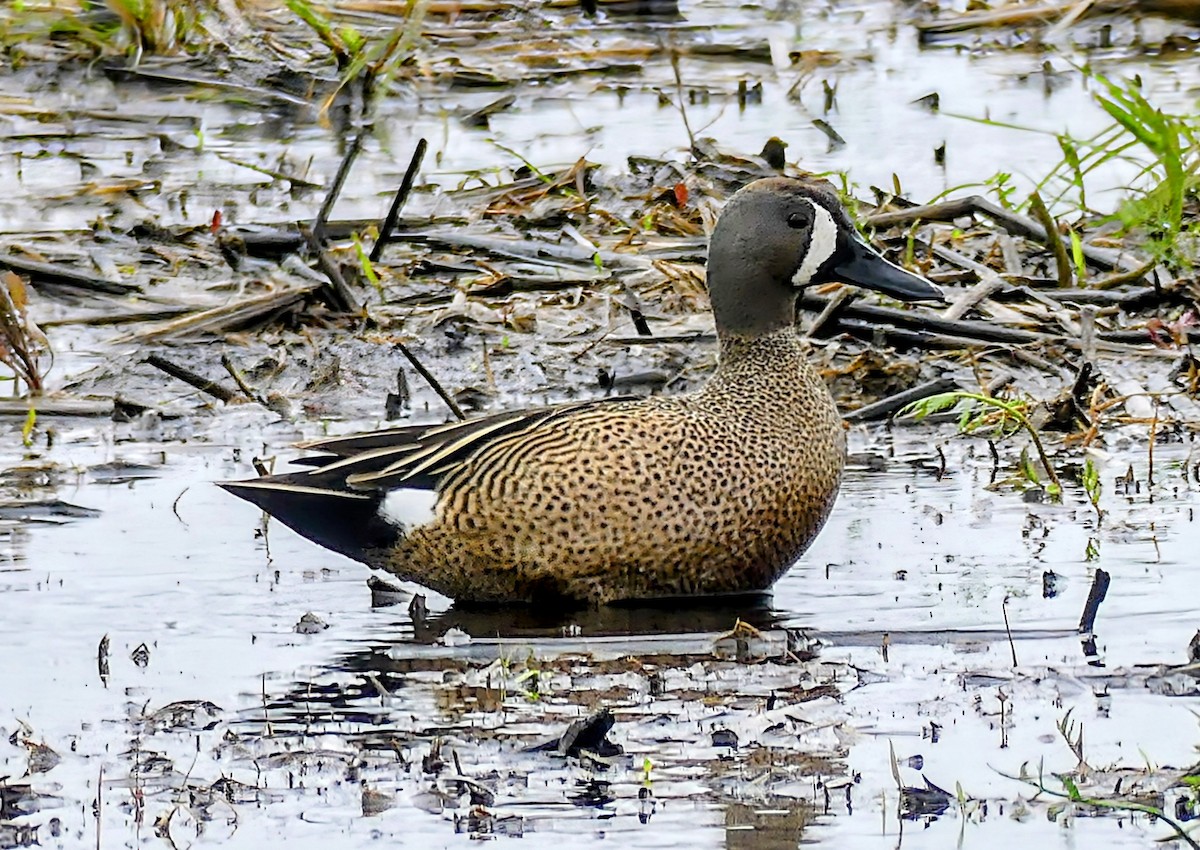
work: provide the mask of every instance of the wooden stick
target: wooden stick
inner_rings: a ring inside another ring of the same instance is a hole
[[[401,211],[414,184],[415,178],[426,153],[428,145],[425,138],[420,138],[398,190],[381,227],[375,244],[372,248],[369,258],[372,263],[377,262],[380,258],[384,247],[390,242]]]
[[[1072,288],[1074,283],[1073,269],[1067,254],[1066,248],[1061,239],[1049,239],[1048,242],[1054,256],[1059,287],[1063,289]],[[1041,198],[1039,193],[1035,191],[1030,195],[1030,207],[1048,233],[1057,233],[1057,225]]]
[[[319,239],[324,240],[326,225],[333,208],[341,192],[350,169],[361,150],[366,130],[361,128],[355,135],[340,164],[325,200],[312,226],[312,231]]]
[[[158,355],[151,354],[142,361],[168,374],[225,403],[229,403],[237,397],[237,393],[186,368],[173,363]]]
[[[329,280],[329,286],[321,288],[321,292],[325,293],[327,302],[337,311],[362,314],[364,308],[357,301],[353,292],[343,276],[339,267],[329,255],[315,232],[304,224],[298,224],[300,233],[304,237],[317,260],[319,267]]]
[[[1006,209],[978,194],[939,203],[912,207],[901,210],[874,214],[863,219],[864,225],[878,229],[885,229],[919,220],[928,221],[950,221],[967,215],[980,214],[992,219],[1002,226],[1010,234],[1046,244],[1050,242],[1049,234],[1044,225],[1033,219]],[[1120,269],[1127,270],[1133,268],[1128,264],[1135,259],[1124,252],[1084,243],[1082,247],[1085,259],[1094,266],[1106,270]]]
[[[57,399],[41,397],[18,399],[0,399],[0,417],[15,416],[26,417],[31,409],[36,410],[38,417],[54,416],[73,417],[111,417],[115,409],[113,400],[95,401],[84,399]]]
[[[964,292],[948,307],[942,311],[942,318],[950,320],[958,320],[981,302],[985,300],[1006,286],[1006,282],[997,275],[993,274],[984,277],[976,284]]]
[[[451,397],[433,375],[421,364],[404,343],[398,341],[397,346],[401,352],[409,361],[414,368],[446,404],[459,420],[465,420],[467,417],[455,400]]]
[[[1079,632],[1084,634],[1093,632],[1095,620],[1100,604],[1104,601],[1111,582],[1111,577],[1109,573],[1101,568],[1097,568],[1085,605],[1079,625]]]
[[[958,382],[952,377],[944,376],[905,390],[854,410],[843,417],[845,420],[853,422],[883,420],[910,403],[924,399],[934,395],[958,388]]]
[[[1046,342],[1060,338],[1054,335],[1012,328],[999,327],[988,322],[960,320],[950,320],[915,310],[906,310],[859,303],[843,307],[842,315],[847,318],[863,319],[878,325],[888,324],[904,328],[910,328],[947,334],[983,342],[996,342],[1014,344]],[[826,307],[829,299],[810,293],[804,293],[799,300],[800,308],[819,312]]]
[[[38,262],[9,255],[0,255],[0,267],[28,275],[35,284],[38,280],[95,292],[118,295],[142,291],[140,286],[111,281],[92,275],[68,269],[56,264]]]

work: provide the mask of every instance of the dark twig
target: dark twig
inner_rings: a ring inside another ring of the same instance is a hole
[[[428,147],[426,139],[421,138],[417,144],[400,186],[393,200],[369,257],[372,264],[380,259],[383,249],[390,241],[401,211],[411,191],[417,173],[422,163]]]
[[[317,216],[312,225],[312,231],[320,239],[324,238],[325,227],[334,206],[341,192],[349,172],[362,147],[366,132],[363,128],[354,137],[341,162],[338,170]]]
[[[144,362],[164,372],[225,403],[229,403],[237,397],[237,393],[228,389],[221,385],[192,371],[167,360],[158,355],[152,354],[145,358]]]
[[[958,388],[957,381],[950,377],[941,377],[889,396],[850,412],[842,418],[852,422],[881,420],[888,417],[895,412],[912,403],[934,395]]]
[[[1109,573],[1101,568],[1097,568],[1084,608],[1079,627],[1079,633],[1084,634],[1091,633],[1094,628],[1094,624],[1100,604],[1104,601],[1111,582],[1111,577]]]
[[[1002,602],[1002,611],[1007,637],[1009,643],[1012,660],[1012,665],[1015,669],[1018,665],[1018,661],[1007,612],[1007,604],[1010,596],[1006,595]]]
[[[0,268],[6,268],[28,276],[35,285],[40,281],[67,286],[89,291],[115,295],[122,295],[141,291],[141,286],[106,280],[97,276],[65,268],[59,264],[46,263],[0,254]]]
[[[636,331],[639,336],[648,337],[653,336],[652,332],[645,317],[645,313],[640,300],[634,292],[626,284],[623,288],[623,293],[620,301],[629,311]]]
[[[221,354],[221,361],[222,365],[237,385],[239,389],[248,400],[265,405],[264,399],[249,386],[241,372],[235,365],[228,354]]]
[[[319,290],[325,294],[327,302],[336,310],[351,313],[362,313],[362,307],[358,302],[336,263],[324,248],[315,232],[301,223],[299,229],[317,259],[319,267],[329,280],[330,285]]]
[[[1062,239],[1048,239],[1049,246],[1053,253],[1055,260],[1059,288],[1069,288],[1073,286],[1074,278],[1072,266]],[[1034,192],[1030,197],[1030,208],[1048,233],[1057,233],[1057,226],[1055,222],[1038,193]]]
[[[445,403],[459,420],[465,420],[467,417],[460,407],[441,385],[433,375],[419,362],[405,344],[397,342],[397,346],[401,352],[409,361],[414,368]]]
[[[861,319],[877,324],[890,324],[900,328],[910,328],[947,334],[982,341],[1015,344],[1046,342],[1058,339],[1053,335],[1020,329],[1000,327],[988,322],[946,319],[916,310],[907,310],[860,303],[855,303],[843,307],[841,314],[828,324],[835,327],[841,325],[844,319]],[[823,311],[830,300],[806,291],[799,299],[799,305],[803,310]]]
[[[1105,290],[1141,279],[1154,270],[1158,260],[1153,259],[1138,267],[1124,271],[1116,272],[1103,278],[1090,281],[1089,286],[1094,290]],[[1148,288],[1154,291],[1154,287]]]
[[[670,60],[676,87],[676,107],[681,116],[689,143],[689,149],[696,158],[696,139],[689,122],[684,99],[684,89],[681,76],[680,63],[680,53],[673,45],[670,54]]]

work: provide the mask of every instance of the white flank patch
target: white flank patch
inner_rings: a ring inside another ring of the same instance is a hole
[[[838,227],[831,214],[821,204],[805,201],[812,208],[814,215],[808,250],[799,268],[792,278],[792,284],[798,288],[807,286],[820,267],[833,256],[837,247]]]
[[[389,492],[380,506],[378,515],[405,533],[433,520],[438,495],[435,491],[416,489],[397,489]]]

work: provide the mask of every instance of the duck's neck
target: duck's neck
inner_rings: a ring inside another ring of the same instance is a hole
[[[762,247],[750,235],[731,244],[714,236],[708,259],[707,274],[709,297],[716,325],[723,335],[751,337],[768,335],[794,327],[798,291],[777,281],[778,270],[766,267],[756,258]]]
[[[808,366],[805,349],[794,326],[790,325],[769,332],[750,335],[735,333],[720,333],[718,374],[730,378],[742,375],[760,375],[771,371],[773,365],[778,371],[787,372],[801,366]]]
[[[771,407],[781,410],[802,411],[816,405],[832,404],[824,383],[808,361],[805,348],[793,325],[772,332],[750,335],[723,332],[720,336],[720,353],[717,371],[703,391],[712,400],[724,400],[735,406],[744,406],[758,399],[768,399]]]

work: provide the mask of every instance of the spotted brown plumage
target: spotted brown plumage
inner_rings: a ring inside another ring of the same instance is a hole
[[[906,299],[941,298],[935,286],[889,263],[865,244],[827,183],[771,177],[748,185],[729,200],[710,239],[708,283],[720,345],[719,368],[702,390],[674,397],[605,399],[495,415],[449,426],[404,428],[315,442],[306,447],[324,452],[312,470],[222,485],[316,542],[458,600],[480,602],[552,600],[597,603],[644,598],[738,593],[766,590],[796,561],[820,530],[836,497],[845,453],[843,426],[828,391],[809,363],[793,325],[796,295],[806,286],[839,278]],[[427,516],[413,507],[427,496]]]

